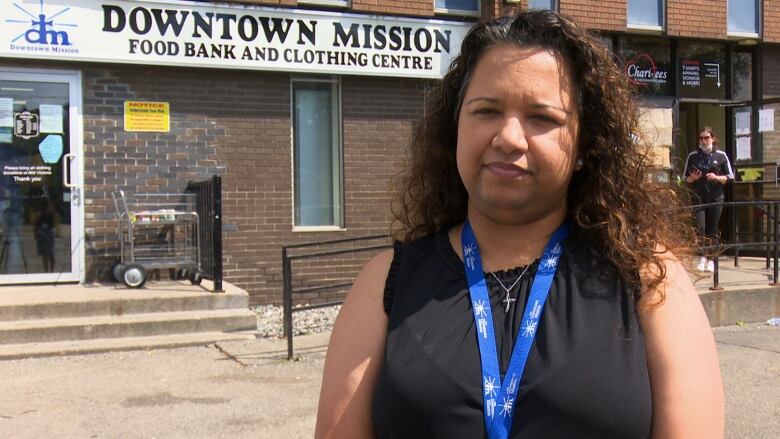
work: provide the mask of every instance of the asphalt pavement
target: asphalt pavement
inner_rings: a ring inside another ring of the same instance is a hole
[[[313,434],[319,390],[328,334],[296,337],[297,361],[287,362],[285,340],[262,339],[181,349],[105,353],[88,355],[0,361],[0,437],[35,438],[310,438]],[[715,328],[727,397],[727,438],[777,438],[780,434],[780,326],[750,325]]]

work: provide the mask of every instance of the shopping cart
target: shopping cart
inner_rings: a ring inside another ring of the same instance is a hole
[[[203,278],[203,274],[200,264],[199,218],[195,208],[195,194],[169,193],[141,193],[130,195],[121,190],[112,193],[118,221],[117,229],[120,246],[120,258],[112,265],[112,274],[115,279],[132,288],[141,288],[146,281],[150,270],[163,269],[178,269],[178,275],[187,278],[192,284],[199,285]]]

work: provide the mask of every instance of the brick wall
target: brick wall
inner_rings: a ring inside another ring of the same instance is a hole
[[[151,68],[125,66],[120,69],[101,67],[88,67],[83,70],[84,134],[84,165],[85,233],[87,241],[87,281],[107,279],[109,265],[118,257],[114,208],[110,193],[120,188],[133,193],[179,193],[185,189],[187,181],[202,179],[218,172],[216,152],[217,138],[225,132],[201,113],[202,97],[221,93],[216,84],[200,81],[187,70],[171,70],[167,75]],[[125,100],[163,101],[170,103],[170,133],[133,133],[124,131],[123,104]]]
[[[580,25],[594,30],[613,31],[621,31],[625,30],[626,24],[626,0],[560,0],[559,10],[562,14],[572,18],[577,21]]]
[[[711,38],[722,39],[727,37],[727,5],[726,0],[666,0],[667,35],[672,36],[677,36],[703,38]]]
[[[432,0],[403,0],[399,1],[381,0],[352,0],[352,10],[359,12],[366,12],[384,14],[403,15],[429,17],[434,15],[434,6]]]
[[[763,27],[762,25],[763,40],[767,42],[780,42],[780,2],[769,0],[764,0],[763,5]]]
[[[230,231],[224,232],[224,279],[248,290],[254,303],[281,302],[281,245],[387,233],[391,221],[389,181],[398,171],[411,135],[412,121],[420,117],[422,109],[422,81],[344,76],[342,85],[344,178],[346,232],[308,233],[292,232],[290,75],[259,72],[231,72],[197,69],[160,69],[125,66],[121,68],[89,68],[84,70],[84,91],[86,232],[88,239],[87,280],[108,280],[110,264],[118,257],[111,191],[121,187],[129,192],[182,192],[188,180],[206,178],[215,173],[223,175],[223,222]],[[169,101],[171,109],[171,133],[128,133],[123,131],[123,100]],[[371,254],[361,254],[324,263],[302,265],[304,273],[320,280],[350,278]],[[333,292],[301,297],[313,302],[332,296]],[[306,275],[298,281],[305,284]]]

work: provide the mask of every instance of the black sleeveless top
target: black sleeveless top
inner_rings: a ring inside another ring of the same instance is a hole
[[[644,343],[634,306],[634,291],[625,284],[612,266],[593,250],[570,237],[564,243],[564,249],[519,388],[510,438],[649,438],[651,422],[651,398]],[[376,438],[486,438],[483,409],[480,357],[463,263],[451,246],[446,231],[405,244],[397,243],[385,290],[385,309],[389,317],[384,359],[374,394],[372,414]],[[519,299],[505,315],[504,291],[490,274],[486,275],[492,310],[502,380],[509,361],[535,271],[534,263],[511,293]],[[508,288],[525,267],[495,273]]]

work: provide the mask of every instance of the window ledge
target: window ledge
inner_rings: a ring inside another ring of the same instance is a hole
[[[348,229],[338,226],[294,226],[292,229],[293,232],[303,232],[307,233],[314,232],[346,232]]]
[[[344,0],[343,1],[337,0],[298,0],[298,4],[305,5],[315,5],[324,6],[341,7],[346,8],[350,6],[350,0]]]
[[[662,26],[643,25],[637,24],[631,24],[627,24],[627,30],[632,31],[639,33],[652,34],[660,34],[664,32],[664,27]]]
[[[756,40],[760,39],[760,35],[758,33],[742,32],[736,32],[730,31],[726,34],[729,38],[730,39],[756,39]]]

